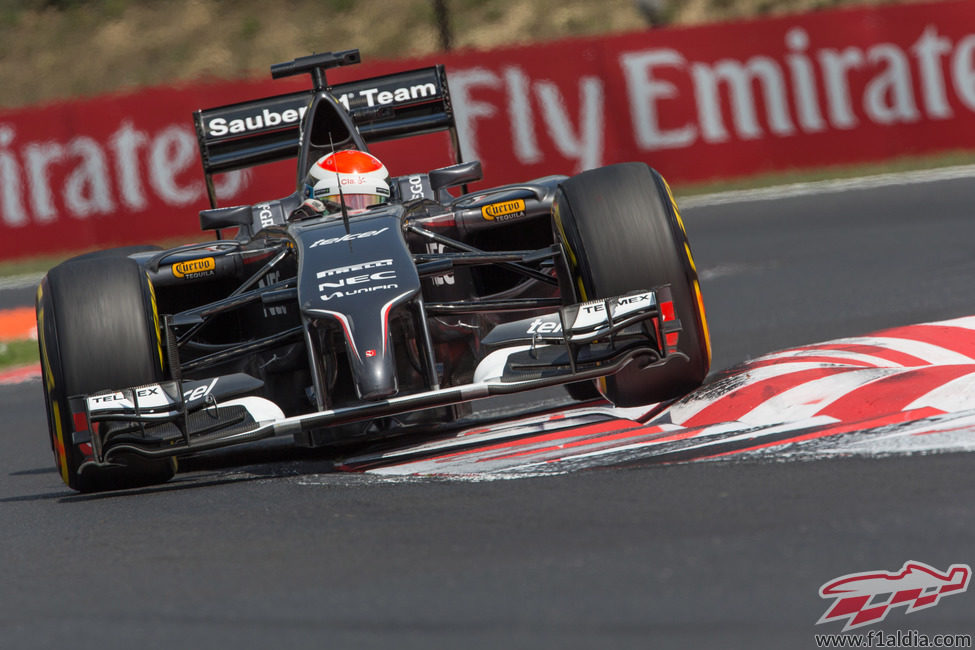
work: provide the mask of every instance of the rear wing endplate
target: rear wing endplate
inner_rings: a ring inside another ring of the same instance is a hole
[[[211,175],[296,157],[301,148],[301,124],[317,92],[328,92],[348,110],[357,129],[367,143],[449,130],[456,162],[461,162],[459,143],[444,67],[437,65],[327,87],[322,91],[310,90],[195,111],[194,120],[211,206],[217,207]]]

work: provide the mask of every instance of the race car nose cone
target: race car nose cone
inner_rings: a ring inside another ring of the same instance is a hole
[[[367,349],[360,352],[360,357],[352,362],[351,367],[357,393],[361,400],[370,401],[377,401],[392,397],[398,393],[398,385],[395,366],[395,358],[389,346],[384,349]]]
[[[380,390],[371,391],[362,395],[361,398],[367,401],[380,401],[380,400],[393,397],[398,391],[395,389],[378,389]]]

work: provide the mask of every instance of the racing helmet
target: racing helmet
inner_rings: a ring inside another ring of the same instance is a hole
[[[389,177],[387,170],[381,161],[369,153],[357,150],[340,150],[321,157],[311,168],[305,182],[305,197],[322,201],[329,212],[339,211],[343,196],[346,209],[359,210],[388,201],[390,196]]]

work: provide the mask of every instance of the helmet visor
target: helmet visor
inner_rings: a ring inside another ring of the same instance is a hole
[[[325,201],[332,202],[337,205],[341,205],[343,197],[346,208],[352,210],[364,209],[385,202],[385,197],[372,194],[354,194],[344,193],[341,198],[338,194],[326,196]]]

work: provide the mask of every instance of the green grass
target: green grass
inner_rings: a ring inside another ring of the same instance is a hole
[[[100,247],[79,249],[55,254],[21,258],[10,260],[0,261],[0,278],[5,277],[43,273],[59,263],[75,256],[104,248],[109,248],[121,245],[114,243]],[[154,244],[164,248],[172,248],[186,243],[202,241],[213,237],[201,231],[197,236],[184,236],[176,238],[169,238],[152,242],[134,242],[137,243]]]
[[[0,277],[9,277],[39,273],[43,273],[65,259],[76,253],[65,253],[65,254],[49,256],[41,256],[0,262]]]
[[[0,342],[0,369],[25,365],[35,363],[39,361],[37,341],[13,341],[11,342]]]

